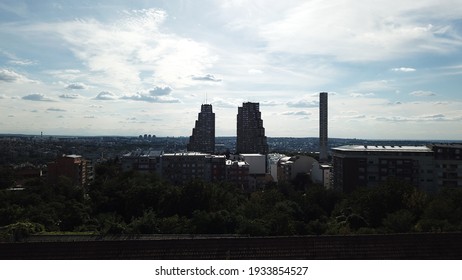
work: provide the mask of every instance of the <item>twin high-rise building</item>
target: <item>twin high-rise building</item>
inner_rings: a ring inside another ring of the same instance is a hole
[[[263,126],[263,122],[259,108],[259,103],[246,102],[248,103],[243,103],[243,106],[238,108],[237,123],[237,138],[236,153],[243,154],[267,154],[268,150],[267,139],[265,135],[265,130]],[[207,153],[214,153],[215,147],[215,115],[212,110],[212,105],[208,104],[203,104],[192,132],[189,143],[187,145],[187,150],[191,151]]]
[[[236,153],[241,154],[251,154],[255,153],[262,154],[267,154],[268,150],[267,139],[265,135],[265,130],[263,126],[263,121],[261,118],[261,113],[259,110],[259,103],[245,102],[242,107],[238,107],[237,124],[237,138]]]
[[[211,104],[202,104],[201,111],[198,115],[198,119],[196,120],[195,127],[192,132],[189,143],[187,145],[187,150],[190,151],[200,152],[207,153],[214,153],[215,149],[215,113],[213,113]]]

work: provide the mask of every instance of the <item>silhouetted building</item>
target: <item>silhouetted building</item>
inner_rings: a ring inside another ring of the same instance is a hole
[[[226,163],[226,181],[239,187],[241,190],[248,191],[249,185],[249,165],[247,162],[239,160],[227,160]]]
[[[462,187],[462,144],[436,144],[431,146],[432,150],[434,154],[436,171],[435,169],[435,178],[437,187]]]
[[[334,188],[347,192],[351,192],[355,189],[361,187],[374,187],[386,184],[389,180],[401,181],[427,191],[433,191],[436,189],[434,179],[434,162],[433,153],[431,149],[425,146],[361,146],[343,146],[332,149],[333,163],[333,178]]]
[[[197,179],[207,182],[220,181],[224,181],[226,177],[226,157],[223,155],[212,155],[204,153],[194,152],[190,152],[186,153],[175,153],[163,154],[161,157],[161,170],[162,177],[175,184],[182,184]]]
[[[83,187],[87,185],[91,178],[91,167],[87,160],[85,160],[82,156],[78,155],[64,155],[56,159],[56,161],[48,164],[48,174],[47,172],[48,179],[51,184],[55,184],[59,182],[59,178],[62,176],[70,179],[73,184],[79,186]]]
[[[321,92],[320,94],[319,111],[319,127],[320,131],[319,138],[319,145],[320,151],[319,162],[323,163],[328,161],[327,146],[328,148],[328,93],[326,92]]]
[[[265,135],[265,130],[263,126],[263,121],[261,118],[261,114],[259,110],[259,103],[246,102],[248,103],[243,103],[243,107],[238,107],[237,124],[237,136],[236,153],[240,154],[244,153],[253,154],[268,154],[268,148],[267,139]]]
[[[136,171],[144,173],[160,173],[160,158],[162,151],[151,150],[145,151],[138,150],[123,155],[121,158],[121,166],[123,172],[132,171]]]
[[[201,108],[201,112],[198,114],[198,118],[195,123],[195,126],[192,131],[189,142],[187,145],[187,150],[190,151],[200,152],[207,153],[214,153],[215,147],[215,115],[212,110],[212,105],[208,104],[202,104]]]

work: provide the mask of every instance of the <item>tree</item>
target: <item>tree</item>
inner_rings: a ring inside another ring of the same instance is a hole
[[[415,221],[416,219],[412,212],[406,209],[401,209],[397,211],[389,214],[388,214],[386,218],[384,219],[383,224],[386,229],[386,230],[390,231],[394,233],[405,233],[410,232],[413,230]]]
[[[15,178],[14,171],[11,167],[7,166],[0,166],[0,189],[6,189],[14,186]]]
[[[142,216],[135,219],[128,225],[129,230],[131,233],[142,234],[156,234],[160,233],[159,226],[159,221],[157,217],[155,212],[152,209],[146,210]]]

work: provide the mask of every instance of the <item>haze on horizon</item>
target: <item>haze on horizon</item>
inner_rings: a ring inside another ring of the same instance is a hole
[[[235,136],[237,108],[247,101],[259,102],[266,134],[270,137],[316,137],[318,133],[318,92],[329,91],[329,137],[373,139],[461,140],[462,102],[461,88],[462,72],[462,5],[458,0],[386,1],[319,0],[255,1],[234,0],[220,1],[205,0],[151,1],[45,1],[2,0],[0,8],[0,133],[63,135],[125,135],[154,134],[158,136],[189,136],[202,103],[211,103],[216,116],[216,136]]]

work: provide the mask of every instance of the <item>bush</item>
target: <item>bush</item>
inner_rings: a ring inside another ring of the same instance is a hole
[[[31,235],[36,233],[43,232],[44,230],[44,226],[40,224],[36,223],[26,222],[16,222],[18,223],[11,224],[4,227],[0,229],[2,239],[8,239],[11,241],[21,241]]]

